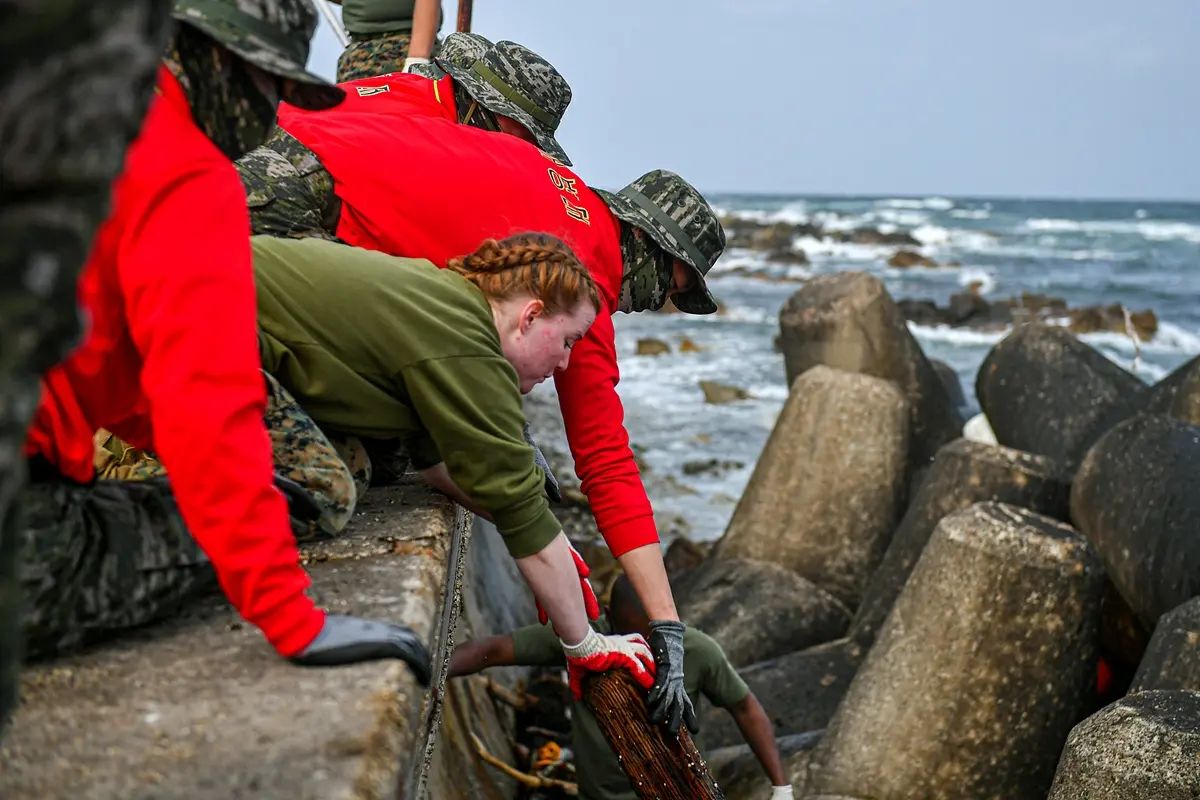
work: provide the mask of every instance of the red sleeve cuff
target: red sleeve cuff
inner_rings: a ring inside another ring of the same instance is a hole
[[[659,539],[653,515],[646,515],[622,521],[618,523],[601,528],[602,534],[613,556],[618,558],[629,551],[651,544],[659,544]]]
[[[270,613],[250,621],[259,627],[268,640],[280,655],[286,658],[296,655],[311,643],[321,631],[325,621],[325,612],[318,608],[307,595],[299,594],[291,601],[274,609]]]

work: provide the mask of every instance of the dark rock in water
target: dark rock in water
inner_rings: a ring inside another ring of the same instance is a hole
[[[1141,410],[1146,413],[1167,415],[1195,425],[1200,425],[1200,357],[1195,357],[1150,388],[1145,397],[1145,403]]]
[[[921,246],[921,242],[910,234],[906,232],[892,232],[884,233],[875,228],[864,227],[845,231],[838,231],[826,232],[825,237],[839,242],[865,245],[884,246],[906,246],[917,247]]]
[[[781,340],[789,386],[805,371],[819,364],[842,370],[861,373],[897,383],[910,405],[910,468],[928,463],[940,446],[960,435],[963,422],[934,370],[908,330],[902,314],[880,281],[863,273],[840,273],[815,277],[787,300],[780,312]]]
[[[1160,617],[1141,664],[1129,689],[1130,693],[1151,690],[1172,690],[1179,689],[1200,692],[1200,597],[1196,597]]]
[[[976,379],[976,394],[1000,444],[1029,452],[1046,455],[1074,466],[1105,430],[1136,406],[1145,387],[1142,382],[1060,327],[1031,324],[1020,327],[992,348],[982,363]]]
[[[894,800],[957,798],[1008,800],[1043,797],[1053,778],[1057,750],[1078,716],[1095,670],[1098,607],[1103,586],[1103,566],[1089,544],[1068,526],[1025,510],[998,503],[981,503],[942,519],[813,755],[807,791],[810,796],[885,797]]]
[[[948,306],[942,307],[930,300],[906,299],[897,302],[908,320],[918,324],[932,326],[941,325],[986,330],[1001,330],[1005,327],[1033,322],[1064,322],[1070,331],[1077,334],[1098,332],[1135,333],[1140,341],[1151,341],[1158,329],[1157,316],[1150,309],[1130,313],[1120,304],[1069,308],[1064,299],[1038,294],[1025,293],[1018,297],[989,302],[976,291],[970,290],[951,295]]]
[[[637,340],[636,349],[636,354],[640,356],[655,356],[665,354],[670,354],[671,350],[670,346],[662,340],[650,338],[645,338]]]
[[[935,359],[928,359],[934,369],[947,393],[948,398],[961,415],[965,416],[966,405],[967,405],[961,382],[957,373],[950,365],[943,361]]]
[[[968,291],[953,294],[949,300],[948,309],[951,325],[961,325],[973,320],[994,319],[997,315],[992,314],[990,305],[981,295],[975,292]],[[1002,312],[1001,323],[1009,316],[1006,309]]]
[[[755,755],[747,744],[716,749],[707,753],[706,758],[710,770],[724,792],[725,800],[761,800],[770,796],[772,786]],[[813,749],[821,739],[822,730],[778,737],[777,743],[784,770],[797,798],[801,797],[806,783],[809,758]]]
[[[743,666],[835,639],[845,633],[850,617],[848,609],[831,595],[790,570],[776,564],[742,559],[710,559],[698,568],[679,577],[672,584],[681,620],[715,638],[735,666]]]
[[[1148,691],[1130,695],[1103,709],[1077,725],[1068,738],[1047,800],[1195,800],[1200,794],[1200,693],[1183,691]]]
[[[869,582],[861,604],[851,626],[850,637],[867,646],[874,640],[939,522],[948,515],[984,501],[1003,502],[1062,520],[1069,517],[1070,478],[1063,468],[1048,458],[1002,447],[961,439],[944,446],[938,453],[925,479],[920,485],[894,535],[885,556]]]
[[[813,731],[824,728],[836,710],[866,653],[864,648],[847,639],[839,640],[785,655],[741,669],[739,673],[761,702],[774,727],[777,736]],[[702,714],[701,724],[705,743],[711,747],[739,744],[744,741],[735,724],[723,710],[710,708]]]
[[[1094,445],[1081,465],[1071,491],[1071,519],[1101,553],[1113,584],[1145,624],[1151,628],[1162,614],[1200,593],[1200,463],[1200,427],[1159,415],[1136,415],[1113,428]]]
[[[890,267],[904,269],[916,267],[930,268],[937,267],[938,263],[933,259],[916,252],[902,249],[897,251],[888,259],[887,263]]]
[[[684,463],[681,468],[684,475],[711,474],[718,475],[734,469],[740,469],[745,466],[744,462],[733,460],[725,460],[714,458],[688,461]]]
[[[1077,334],[1099,332],[1108,332],[1125,333],[1132,329],[1141,341],[1148,341],[1154,337],[1158,328],[1158,321],[1154,312],[1148,309],[1136,312],[1128,312],[1121,304],[1111,304],[1106,306],[1093,306],[1077,309],[1071,309],[1068,313],[1071,331]]]
[[[722,404],[751,398],[750,394],[742,388],[713,381],[701,380],[699,385],[704,395],[705,402],[711,404]]]
[[[857,606],[863,587],[883,555],[900,511],[905,488],[909,416],[906,402],[893,384],[877,378],[817,366],[797,378],[727,529],[715,549],[716,558],[745,558],[766,561],[785,567],[816,584],[852,609]]]

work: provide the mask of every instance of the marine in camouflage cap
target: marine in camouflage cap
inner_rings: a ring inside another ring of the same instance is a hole
[[[529,49],[510,41],[499,41],[472,63],[466,64],[446,58],[444,53],[438,57],[438,64],[481,105],[492,112],[517,120],[532,133],[537,144],[542,150],[569,165],[570,161],[554,135],[571,100],[572,93],[568,83],[551,64]]]
[[[308,110],[321,110],[338,104],[344,97],[343,91],[305,69],[311,40],[317,25],[317,16],[310,0],[175,0],[173,17],[203,32],[251,64],[284,80],[281,98],[290,104]]]
[[[676,174],[665,170],[654,170],[640,177],[615,194],[602,190],[595,190],[618,219],[627,224],[622,226],[621,246],[625,267],[621,297],[622,310],[658,309],[665,303],[671,286],[674,259],[678,259],[695,271],[695,279],[691,287],[672,296],[673,303],[680,311],[696,314],[713,314],[719,306],[705,284],[705,277],[725,248],[725,234],[716,214],[704,198],[692,185]]]

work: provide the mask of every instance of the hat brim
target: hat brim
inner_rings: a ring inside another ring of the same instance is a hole
[[[439,60],[439,66],[457,82],[461,84],[473,98],[490,111],[516,120],[526,127],[533,135],[540,149],[571,167],[571,161],[550,130],[523,109],[509,101],[505,96],[472,71],[450,62]]]
[[[661,248],[690,267],[697,280],[696,285],[687,291],[676,294],[671,297],[672,302],[681,312],[699,315],[715,313],[719,308],[717,301],[708,288],[705,276],[686,253],[683,248],[664,232],[647,213],[623,196],[601,189],[592,189],[603,199],[617,218],[642,230]]]
[[[305,110],[315,111],[324,110],[338,105],[345,97],[344,90],[324,79],[306,70],[304,66],[282,55],[268,45],[253,47],[234,36],[221,25],[209,20],[181,16],[180,21],[190,24],[210,36],[221,45],[250,63],[271,74],[295,82],[291,90],[285,90],[282,99],[292,105]],[[227,43],[232,38],[238,42],[234,44]]]

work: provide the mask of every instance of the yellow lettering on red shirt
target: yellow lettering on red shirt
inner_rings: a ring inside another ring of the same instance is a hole
[[[382,93],[390,92],[390,86],[385,84],[380,86],[356,86],[355,88],[358,96],[365,97],[375,95]]]
[[[567,197],[559,195],[563,202],[565,210],[568,216],[584,223],[590,225],[590,214],[588,210],[581,206],[573,205]]]
[[[571,178],[567,178],[560,174],[553,168],[547,168],[548,174],[556,188],[561,191],[566,192],[578,199],[578,192],[575,186],[578,179]]]

